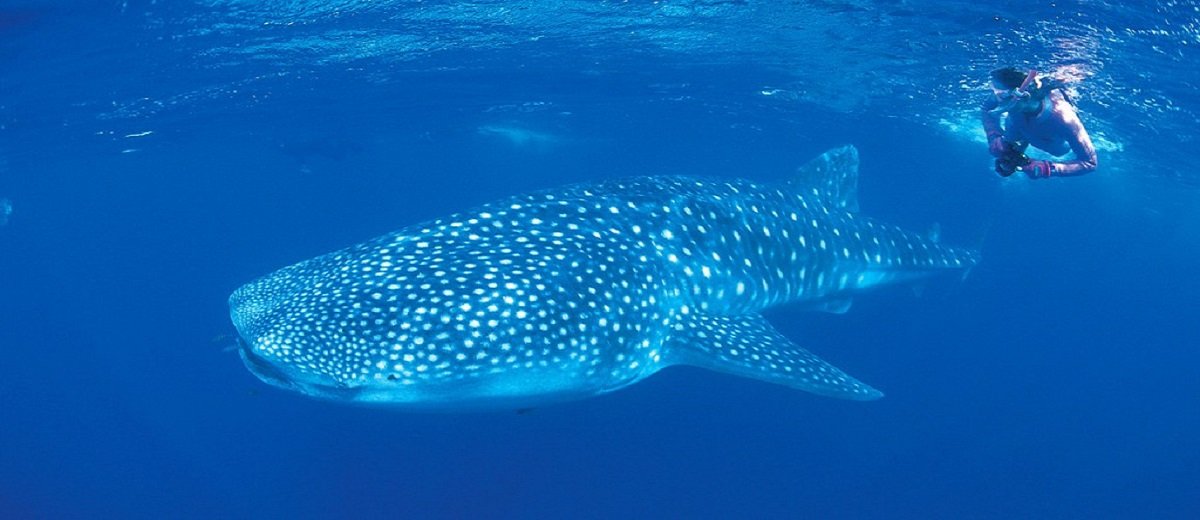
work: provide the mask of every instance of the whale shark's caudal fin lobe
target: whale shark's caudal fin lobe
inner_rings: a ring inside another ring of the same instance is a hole
[[[809,195],[820,197],[831,208],[840,208],[853,212],[858,212],[857,191],[859,156],[857,149],[851,144],[828,151],[799,168],[794,177],[787,182],[789,189]]]
[[[873,400],[882,397],[882,393],[846,374],[789,340],[777,331],[761,315],[719,316],[691,314],[686,321],[675,326],[666,348],[671,361],[788,386],[824,396],[855,400]]]

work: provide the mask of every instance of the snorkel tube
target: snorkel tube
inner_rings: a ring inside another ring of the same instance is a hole
[[[1065,100],[1074,105],[1074,103],[1066,89],[1066,85],[1064,81],[1060,79],[1044,76],[1037,79],[1037,72],[1034,68],[1028,71],[1024,80],[1018,88],[1013,91],[1014,97],[1024,100],[1032,98],[1036,99],[1040,99],[1046,96],[1052,91],[1057,90],[1062,94]]]
[[[1036,70],[1031,69],[1028,73],[1025,80],[1017,90],[1022,93],[1024,99],[1031,96],[1039,99],[1049,95],[1052,91],[1057,90],[1068,103],[1075,107],[1075,103],[1070,94],[1067,90],[1065,81],[1057,78],[1044,76],[1038,80],[1039,85],[1033,86],[1033,82],[1036,75]]]
[[[1035,88],[1031,90],[1031,86],[1034,86],[1037,72],[1035,69],[1030,69],[1025,78],[1019,86],[1011,91],[1011,96],[1016,102],[1028,100],[1033,97]]]
[[[1030,69],[1025,76],[1023,81],[1018,86],[1007,91],[997,90],[996,95],[999,101],[997,105],[989,111],[994,114],[998,114],[1010,111],[1016,105],[1032,98],[1035,94],[1034,90],[1038,90],[1035,80],[1037,75],[1036,69]]]
[[[1023,99],[1028,99],[1032,94],[1029,89],[1029,87],[1035,80],[1037,73],[1036,69],[1030,69],[1023,81],[1013,94]]]

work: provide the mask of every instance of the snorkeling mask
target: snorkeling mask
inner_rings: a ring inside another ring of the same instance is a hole
[[[1002,112],[1011,110],[1016,104],[1029,99],[1033,96],[1032,88],[1037,72],[1034,68],[1028,71],[1028,72],[1023,82],[1017,88],[1006,91],[993,90],[1000,104],[992,112]]]

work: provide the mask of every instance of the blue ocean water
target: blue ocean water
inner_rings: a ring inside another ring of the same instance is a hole
[[[1200,114],[1200,5],[1194,1],[966,3],[960,0],[803,2],[637,1],[500,2],[296,0],[81,1],[3,0],[0,17],[0,518],[1195,518],[1200,512],[1200,411],[1196,260],[1200,251],[1200,162],[1193,156]],[[569,183],[652,173],[777,180],[825,150],[848,142],[862,153],[859,201],[864,214],[915,229],[940,227],[944,242],[980,248],[983,260],[966,278],[865,293],[841,316],[781,307],[767,316],[789,337],[888,395],[878,402],[846,402],[691,368],[672,368],[619,392],[521,413],[423,414],[336,405],[269,388],[246,371],[236,353],[225,300],[236,287],[274,269],[424,220],[506,196]],[[1082,116],[1100,150],[1100,170],[1085,177],[1034,182],[994,175],[976,115],[990,68],[1008,64],[1069,76]]]

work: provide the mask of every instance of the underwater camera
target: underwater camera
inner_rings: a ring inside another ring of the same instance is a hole
[[[1007,177],[1011,175],[1018,169],[1029,164],[1032,160],[1024,154],[1025,143],[1018,141],[1004,142],[1005,150],[995,161],[995,170],[1001,177]]]

